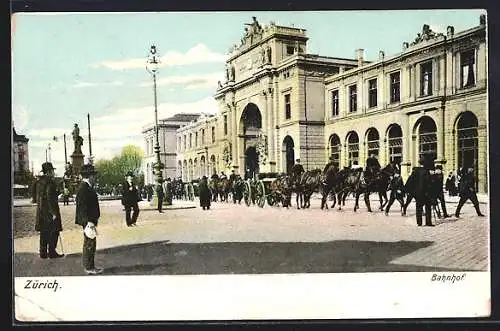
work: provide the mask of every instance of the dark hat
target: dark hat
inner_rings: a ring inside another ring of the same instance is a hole
[[[128,171],[126,174],[126,178],[127,177],[131,176],[129,177],[135,177],[134,173],[132,171]]]
[[[55,169],[52,164],[53,163],[47,162],[46,162],[42,164],[42,171],[44,174],[50,172],[48,171],[53,170]]]
[[[300,162],[300,159],[296,159],[296,162]]]
[[[82,177],[88,177],[97,173],[93,165],[89,164],[84,164],[80,170],[80,175],[81,173]]]

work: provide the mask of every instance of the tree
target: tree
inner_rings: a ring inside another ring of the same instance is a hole
[[[115,186],[123,182],[125,176],[128,171],[132,171],[137,176],[139,176],[143,157],[143,152],[139,147],[132,145],[123,146],[121,153],[110,160],[102,159],[96,161],[95,166],[98,173],[97,178],[98,182],[101,187],[106,186]]]

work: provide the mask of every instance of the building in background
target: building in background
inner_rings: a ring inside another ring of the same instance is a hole
[[[163,174],[163,178],[175,178],[177,174],[176,161],[177,156],[175,143],[176,139],[176,130],[196,120],[201,114],[183,114],[177,114],[169,118],[159,120],[158,130],[159,132],[160,156],[161,161],[164,165]],[[154,124],[150,124],[142,128],[145,143],[144,148],[143,171],[145,178],[145,184],[151,184],[155,183],[155,179],[153,166],[156,161],[156,155],[154,151],[154,147],[156,142],[155,135]]]
[[[226,80],[219,82],[215,96],[219,108],[217,114],[197,117],[185,125],[181,125],[167,142],[171,149],[167,172],[191,180],[214,173],[236,171],[242,175],[246,172],[254,175],[260,172],[289,172],[298,158],[306,169],[322,168],[331,155],[340,167],[348,166],[356,160],[363,167],[369,154],[377,154],[382,166],[393,160],[402,166],[402,176],[407,177],[422,155],[428,154],[449,173],[465,166],[473,166],[479,181],[478,188],[480,192],[487,192],[488,170],[487,126],[488,122],[486,19],[482,14],[477,27],[455,33],[453,26],[448,26],[446,34],[434,33],[427,24],[412,43],[404,42],[402,52],[387,56],[381,50],[377,62],[364,61],[364,49],[356,49],[356,59],[346,59],[307,54],[307,38],[305,29],[278,26],[273,23],[262,27],[255,18],[246,30],[240,44],[232,47],[226,65]],[[153,161],[153,136],[151,128],[150,155],[149,165]]]
[[[360,65],[355,69],[325,78],[325,146],[328,146],[325,157],[333,156],[340,167],[348,166],[357,160],[362,166],[370,154],[378,155],[381,165],[386,164],[393,160],[401,164],[402,175],[406,178],[422,156],[428,154],[435,160],[435,164],[441,164],[446,174],[464,167],[473,167],[479,180],[478,190],[486,193],[488,189],[487,172],[488,168],[487,125],[488,100],[487,93],[487,54],[485,19],[482,15],[479,26],[457,33],[452,26],[448,26],[446,35],[433,32],[427,24],[412,43],[405,42],[401,53],[386,57],[381,50],[379,60],[373,63]]]
[[[13,126],[12,155],[12,170],[14,177],[14,183],[18,183],[18,180],[22,177],[24,173],[30,171],[29,164],[29,160],[28,145],[29,139],[24,135],[19,135]]]

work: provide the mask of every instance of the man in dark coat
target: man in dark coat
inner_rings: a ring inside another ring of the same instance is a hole
[[[81,167],[80,173],[82,177],[82,181],[77,189],[76,200],[76,210],[75,223],[81,226],[84,230],[84,236],[82,258],[83,266],[87,274],[99,274],[103,272],[103,268],[96,268],[94,261],[96,249],[96,239],[97,233],[96,229],[100,215],[100,211],[97,194],[94,189],[96,172],[93,166],[89,164],[86,164]]]
[[[470,167],[464,172],[460,180],[459,187],[459,194],[460,198],[455,214],[457,218],[460,216],[460,211],[463,206],[467,200],[471,200],[478,216],[485,216],[481,212],[479,208],[479,203],[477,197],[475,188],[476,180],[474,174],[474,169]]]
[[[159,213],[163,213],[162,209],[164,197],[163,181],[160,181],[162,182],[156,184],[156,192],[158,201],[157,202],[157,208],[159,212]]]
[[[450,196],[456,196],[457,192],[456,187],[456,181],[455,177],[452,172],[450,172],[445,184],[445,188]]]
[[[172,205],[173,195],[173,186],[170,178],[167,178],[166,182],[164,183],[164,187],[165,199],[168,206]]]
[[[123,185],[122,192],[122,204],[125,209],[126,223],[128,227],[136,226],[137,219],[139,214],[138,199],[138,194],[136,186],[133,182],[134,175],[130,170],[126,175],[126,181]],[[131,210],[133,210],[132,217],[131,214]]]
[[[390,182],[389,187],[391,191],[390,198],[387,204],[385,212],[385,214],[387,217],[390,209],[390,208],[396,199],[400,203],[401,209],[403,208],[404,204],[404,194],[403,192],[404,188],[403,181],[400,175],[399,170],[395,170],[393,177]]]
[[[300,159],[298,159],[297,158],[296,163],[292,168],[291,173],[293,180],[294,178],[294,183],[297,183],[301,176],[305,171],[303,167],[300,163]]]
[[[199,193],[200,205],[203,209],[204,210],[208,210],[210,209],[211,199],[211,195],[210,190],[208,186],[207,177],[203,176],[200,182],[198,187],[199,189]]]
[[[52,163],[48,162],[42,163],[42,170],[43,174],[38,181],[36,185],[36,196],[35,200],[37,204],[35,230],[40,232],[40,245],[39,252],[40,258],[45,259],[48,257],[52,259],[62,257],[65,255],[56,253],[56,248],[59,237],[59,232],[62,231],[62,225],[57,193],[56,184],[54,180],[54,169]]]
[[[366,162],[366,170],[367,174],[369,177],[374,175],[378,172],[379,172],[381,168],[380,164],[378,160],[375,156],[376,155],[372,153],[367,159]]]
[[[443,190],[443,179],[444,179],[441,165],[436,165],[434,172],[431,177],[432,177],[432,194],[431,192],[432,203],[437,205],[438,201],[441,206],[441,210],[443,213],[443,217],[446,218],[451,217],[447,213],[446,207]],[[438,217],[442,217],[438,211]]]
[[[331,157],[330,156],[329,161],[325,166],[323,170],[324,179],[323,184],[326,185],[327,183],[331,183],[334,178],[337,171],[337,166],[335,162],[333,157]]]
[[[431,190],[431,185],[430,170],[433,170],[433,161],[429,156],[425,156],[419,161],[422,167],[415,167],[411,176],[414,176],[413,195],[416,201],[416,220],[418,226],[422,226],[423,210],[425,207],[425,226],[434,226],[432,223],[432,203],[430,194]]]

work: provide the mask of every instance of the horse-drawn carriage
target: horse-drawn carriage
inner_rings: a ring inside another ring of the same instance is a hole
[[[198,181],[194,181],[193,179],[193,181],[185,183],[184,184],[184,199],[186,200],[193,201],[196,195],[196,194],[198,187]]]
[[[262,208],[266,205],[266,201],[269,206],[273,206],[278,202],[283,202],[283,196],[281,191],[276,187],[280,187],[280,185],[276,185],[282,178],[281,174],[277,173],[259,173],[258,178],[245,180],[245,187],[243,193],[243,198],[247,206],[256,205]]]

